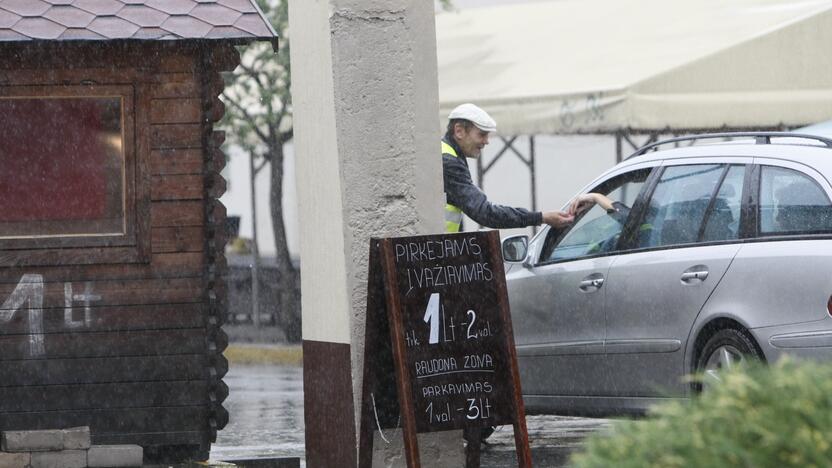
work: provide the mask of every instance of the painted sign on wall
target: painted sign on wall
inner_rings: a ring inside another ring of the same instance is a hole
[[[24,314],[28,324],[28,357],[44,356],[45,352],[43,319],[44,287],[44,280],[41,274],[24,274],[14,289],[0,307],[0,325],[11,321],[17,313]],[[73,286],[71,282],[64,282],[64,325],[69,329],[74,329],[92,326],[92,302],[101,300],[100,296],[93,294],[91,282],[86,282],[84,292],[80,294],[73,294]],[[75,318],[74,304],[79,301],[83,306],[83,317]]]

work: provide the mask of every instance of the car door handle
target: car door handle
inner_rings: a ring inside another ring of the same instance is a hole
[[[705,265],[697,265],[690,268],[683,272],[681,276],[681,282],[684,284],[693,284],[698,283],[704,281],[708,277],[709,271]]]
[[[592,292],[596,291],[601,288],[604,282],[604,278],[599,274],[595,274],[587,277],[582,280],[579,284],[579,289],[584,292]]]

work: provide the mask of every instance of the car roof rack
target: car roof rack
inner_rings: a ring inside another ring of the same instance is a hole
[[[723,132],[721,133],[711,133],[671,138],[646,145],[640,148],[627,158],[628,159],[643,155],[652,150],[656,150],[660,146],[672,143],[687,141],[692,141],[706,139],[733,138],[740,137],[753,137],[756,144],[771,144],[771,138],[781,138],[785,137],[792,138],[799,138],[813,140],[823,143],[828,148],[832,148],[832,139],[822,137],[814,135],[786,132]]]

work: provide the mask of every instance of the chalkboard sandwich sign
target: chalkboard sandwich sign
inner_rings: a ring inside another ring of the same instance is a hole
[[[375,428],[402,426],[408,467],[420,467],[416,433],[463,429],[469,442],[468,465],[478,465],[479,431],[485,427],[514,424],[519,466],[531,466],[524,412],[498,232],[491,231],[440,235],[371,239],[368,293],[360,457],[360,467],[370,467],[372,457],[372,433]]]

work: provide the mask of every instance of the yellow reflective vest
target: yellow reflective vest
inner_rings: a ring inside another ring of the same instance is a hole
[[[445,208],[445,221],[446,233],[455,233],[460,232],[463,216],[462,210],[458,207],[449,203],[446,203]],[[459,157],[454,149],[454,148],[447,143],[443,141],[441,142],[442,154],[447,154],[453,157]]]

